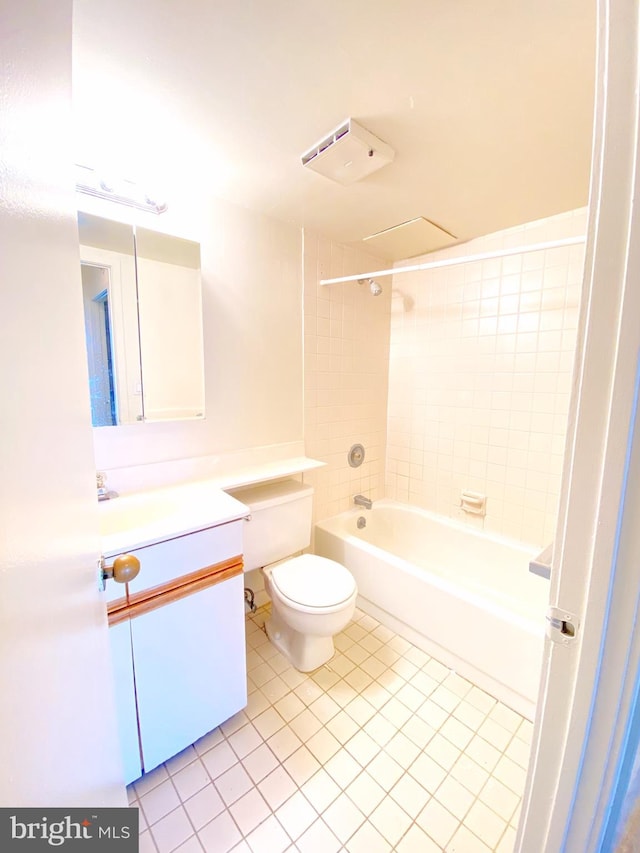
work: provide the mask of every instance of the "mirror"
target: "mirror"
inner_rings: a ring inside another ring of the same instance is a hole
[[[93,426],[122,425],[141,422],[204,418],[204,371],[199,243],[79,212],[78,216],[85,328]]]

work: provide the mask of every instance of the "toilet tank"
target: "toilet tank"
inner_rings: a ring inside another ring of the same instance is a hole
[[[265,566],[294,554],[306,548],[310,543],[311,531],[313,487],[291,480],[284,480],[230,490],[227,492],[250,508],[252,518],[243,522],[243,552],[244,572]]]

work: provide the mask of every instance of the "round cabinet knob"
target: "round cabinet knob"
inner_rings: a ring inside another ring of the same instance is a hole
[[[112,566],[103,566],[103,580],[112,578],[119,583],[127,583],[134,579],[139,574],[140,568],[140,562],[137,557],[131,554],[123,554],[115,558]]]

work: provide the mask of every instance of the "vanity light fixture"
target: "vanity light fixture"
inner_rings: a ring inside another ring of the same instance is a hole
[[[133,181],[122,179],[117,180],[101,175],[90,167],[76,164],[76,190],[86,194],[157,214],[165,212],[168,207],[167,202],[158,200]]]

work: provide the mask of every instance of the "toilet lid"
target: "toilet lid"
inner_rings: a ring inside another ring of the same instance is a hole
[[[356,590],[356,585],[353,577],[345,567],[335,561],[315,555],[305,554],[273,567],[271,579],[282,596],[293,602],[308,607],[331,607],[349,599]]]

